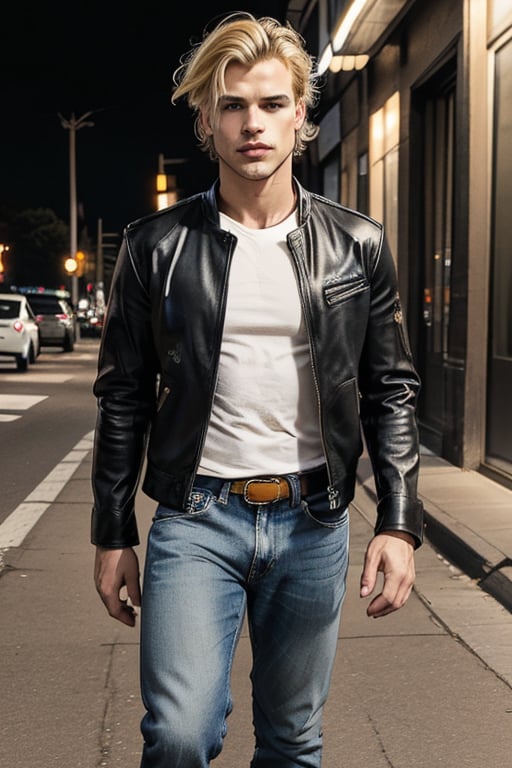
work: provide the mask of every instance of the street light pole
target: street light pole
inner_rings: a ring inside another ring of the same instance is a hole
[[[93,127],[95,124],[87,119],[94,113],[89,111],[76,118],[73,112],[68,120],[59,114],[62,127],[69,130],[69,169],[70,191],[70,259],[76,259],[78,245],[77,228],[77,201],[76,178],[76,131],[83,127]],[[78,302],[78,278],[76,273],[71,276],[72,288],[72,294],[71,298],[74,309]]]

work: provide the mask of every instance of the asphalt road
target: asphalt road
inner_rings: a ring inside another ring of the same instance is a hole
[[[90,443],[95,407],[89,390],[95,371],[95,344],[83,341],[72,354],[45,353],[19,387],[15,373],[0,371],[0,415],[18,415],[14,421],[0,421],[2,480],[11,489],[0,500],[4,522],[31,497],[37,499],[52,490],[47,480],[56,468],[75,462],[75,468],[34,526],[17,546],[3,548],[0,582],[0,768],[137,768],[140,760],[139,720],[143,712],[138,693],[138,629],[125,628],[108,617],[92,586],[92,548],[89,542],[90,492]],[[426,544],[417,552],[417,584],[408,604],[396,614],[379,620],[368,619],[357,589],[366,544],[371,533],[372,501],[360,487],[351,509],[351,565],[330,700],[326,709],[324,768],[508,768],[512,763],[512,615]],[[248,635],[244,631],[236,654],[233,680],[234,710],[230,717],[224,751],[214,765],[218,768],[248,767],[252,750],[249,683],[250,651]],[[47,395],[25,411],[2,408],[2,394]],[[138,514],[142,538],[149,526],[154,503],[139,493]],[[45,373],[64,380],[44,380]],[[144,559],[144,544],[139,549],[140,560]]]
[[[96,406],[92,391],[92,385],[96,369],[98,340],[84,339],[78,342],[73,353],[65,353],[59,348],[43,347],[37,362],[24,373],[17,372],[15,363],[8,358],[0,358],[0,458],[1,476],[0,523],[50,471],[87,431],[94,429]]]

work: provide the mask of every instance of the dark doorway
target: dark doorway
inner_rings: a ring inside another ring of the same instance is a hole
[[[422,381],[422,388],[418,409],[422,443],[439,455],[443,455],[443,439],[446,432],[446,365],[449,354],[453,240],[456,73],[456,64],[454,58],[413,93],[413,110],[415,121],[414,138],[415,164],[418,178],[413,179],[417,216],[415,227],[418,249],[417,282],[419,290],[418,347],[417,362]]]
[[[485,459],[487,464],[512,478],[512,258],[512,93],[512,42],[510,40],[497,50],[495,55],[494,90],[495,95],[493,128],[492,209],[491,274],[489,303],[490,309],[489,318],[490,324],[488,374],[486,441]]]

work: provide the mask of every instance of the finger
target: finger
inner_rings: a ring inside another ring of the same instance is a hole
[[[134,607],[129,604],[127,600],[114,599],[104,600],[103,601],[110,616],[115,619],[129,626],[135,626],[137,613]]]
[[[382,593],[381,593],[375,597],[368,606],[366,612],[368,617],[373,618],[378,618],[387,615],[391,610],[388,602],[383,598]]]
[[[360,581],[360,597],[366,597],[372,593],[375,587],[378,573],[377,563],[378,563],[377,559],[371,558],[367,552],[365,556],[365,561]]]
[[[132,580],[127,580],[126,584],[126,588],[128,596],[130,601],[133,606],[140,607],[141,603],[141,593],[139,577]]]
[[[118,615],[114,617],[123,623],[127,625],[132,627],[136,625],[137,612],[134,607],[125,601],[121,601],[121,609]]]
[[[410,594],[411,589],[409,592],[404,594],[403,597],[397,597],[397,599],[390,601],[381,593],[374,598],[367,609],[367,616],[374,618],[378,618],[389,614],[398,610],[404,606]]]
[[[385,579],[383,589],[381,593],[375,597],[368,607],[367,611],[367,615],[373,617],[378,617],[386,615],[400,609],[407,601],[411,593],[413,585],[413,581],[409,577],[404,579],[394,576],[388,575]]]
[[[108,586],[104,585],[102,579],[98,579],[96,586],[97,591],[110,616],[130,626],[135,626],[136,612],[132,606],[128,604],[127,600],[121,598],[120,592],[115,584],[111,584],[108,580]]]

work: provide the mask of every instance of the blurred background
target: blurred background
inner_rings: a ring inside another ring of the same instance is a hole
[[[64,222],[69,222],[69,120],[75,126],[77,206],[80,230],[86,227],[90,237],[95,238],[98,218],[103,220],[104,231],[119,232],[126,223],[154,209],[155,181],[161,154],[167,159],[176,158],[183,167],[164,165],[168,172],[180,170],[180,187],[183,194],[202,189],[216,171],[197,148],[190,113],[185,104],[171,105],[172,77],[182,55],[200,38],[211,19],[241,8],[237,3],[224,2],[212,11],[192,5],[148,1],[144,6],[95,1],[68,3],[58,2],[31,4],[13,3],[3,8],[0,79],[0,101],[2,117],[0,124],[0,205],[19,210],[49,208]],[[252,2],[242,9],[284,18],[286,4],[281,2]]]
[[[4,289],[61,290],[77,312],[79,303],[105,302],[123,227],[129,222],[210,184],[217,168],[196,146],[192,116],[185,104],[171,105],[172,76],[182,57],[215,21],[241,9],[287,21],[302,33],[322,75],[322,97],[313,118],[320,126],[319,136],[295,167],[296,176],[310,189],[382,221],[398,267],[403,319],[408,325],[413,355],[423,380],[419,411],[422,445],[457,466],[480,471],[512,488],[512,285],[512,0],[296,0],[272,2],[223,3],[212,8],[147,1],[144,7],[93,0],[86,2],[10,5],[3,8],[0,80],[0,275]]]

